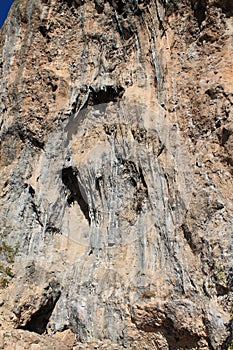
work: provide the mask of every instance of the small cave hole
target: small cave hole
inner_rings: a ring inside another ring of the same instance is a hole
[[[192,5],[194,13],[194,15],[198,23],[199,28],[204,20],[205,20],[206,16],[206,7],[207,5],[206,0],[200,0],[196,1],[192,1]]]
[[[101,88],[95,90],[94,88],[90,87],[91,92],[90,95],[90,100],[89,104],[92,105],[96,105],[119,101],[123,95],[125,90],[124,89],[122,86],[114,86],[108,85]]]
[[[103,13],[104,9],[104,3],[103,3],[99,0],[94,0],[95,6],[95,8],[98,14],[99,14]]]
[[[33,198],[35,194],[35,192],[34,188],[30,185],[29,186],[29,190],[28,188],[29,193]]]
[[[52,92],[54,92],[58,89],[58,85],[57,84],[53,84],[52,87]]]
[[[225,13],[226,17],[228,17],[228,18],[232,16],[233,16],[233,4],[232,0],[216,0],[214,4],[217,7],[221,8],[223,13]]]
[[[226,129],[225,126],[222,130],[222,139],[221,141],[223,147],[227,142],[232,133],[233,133],[232,130]]]

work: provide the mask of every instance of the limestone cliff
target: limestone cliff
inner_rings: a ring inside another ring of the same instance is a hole
[[[0,275],[1,292],[0,305],[0,348],[5,349],[172,349],[230,349],[232,344],[232,229],[233,73],[233,4],[231,0],[141,0],[72,0],[15,0],[9,16],[0,33],[0,112],[1,139],[0,178],[1,255]]]

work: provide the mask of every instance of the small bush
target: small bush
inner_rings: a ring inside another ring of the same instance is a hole
[[[5,274],[10,277],[12,277],[10,278],[14,277],[14,275],[12,271],[11,267],[7,266],[5,269]]]
[[[14,248],[11,246],[5,243],[7,242],[3,241],[0,246],[0,252],[1,252],[8,263],[13,263],[18,250],[18,247]]]
[[[224,272],[224,268],[216,263],[215,261],[213,265],[213,269],[215,280],[219,283],[225,283],[226,281],[226,276]]]
[[[0,289],[3,289],[7,287],[9,283],[9,280],[8,279],[4,277],[0,277]]]
[[[147,299],[154,297],[155,297],[155,292],[149,289],[147,289],[143,291],[141,295],[143,299],[144,298],[149,298]]]
[[[11,264],[15,263],[14,262],[15,256],[17,254],[18,250],[18,246],[15,248],[9,245],[4,241],[3,240],[0,244],[0,257],[2,261],[0,263],[0,289],[4,289],[5,288],[9,285],[10,281],[14,276]],[[6,235],[2,233],[0,233],[1,238],[6,237]]]

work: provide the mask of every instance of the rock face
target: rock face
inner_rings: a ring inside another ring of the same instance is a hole
[[[233,6],[231,0],[140,1],[16,0],[0,34],[1,110],[0,206],[1,224],[1,321],[0,348],[11,350],[16,343],[18,349],[172,349],[230,349],[232,345],[232,205],[233,125],[232,121],[233,87],[232,57],[233,49]]]

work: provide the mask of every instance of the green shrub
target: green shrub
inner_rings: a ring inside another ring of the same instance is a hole
[[[0,251],[4,256],[7,262],[10,263],[14,263],[15,255],[17,254],[18,250],[18,246],[15,248],[5,243],[7,242],[3,241],[0,245]]]
[[[3,240],[0,244],[0,257],[2,261],[0,263],[0,289],[2,289],[6,288],[9,284],[10,280],[14,277],[11,264],[13,264],[15,259],[15,255],[17,254],[18,250],[18,244],[15,248],[9,245],[4,241]],[[6,238],[7,234],[4,233],[0,233],[0,237],[1,239]]]
[[[0,289],[3,289],[7,287],[9,283],[9,280],[8,279],[4,277],[0,277]]]

